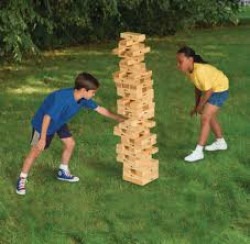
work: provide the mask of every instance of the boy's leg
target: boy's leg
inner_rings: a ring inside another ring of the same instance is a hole
[[[23,164],[22,170],[20,174],[20,176],[17,181],[16,189],[16,193],[20,195],[24,195],[26,194],[26,190],[25,186],[26,180],[28,176],[29,171],[35,160],[41,153],[42,151],[38,149],[38,148],[36,145],[38,142],[40,138],[40,134],[36,131],[33,130],[32,135],[31,143],[32,147],[31,147],[30,151],[26,157]],[[53,135],[46,137],[46,142],[45,149],[48,148],[53,138]]]
[[[32,147],[29,153],[26,157],[23,164],[22,171],[20,171],[24,174],[28,174],[30,169],[36,158],[40,155],[42,151],[39,150],[36,146],[32,146]]]
[[[70,137],[66,138],[61,138],[62,143],[63,141],[64,147],[62,155],[61,162],[61,163],[65,165],[68,165],[71,157],[74,150],[75,145],[75,141],[74,141],[73,137]]]
[[[208,102],[205,106],[201,116],[201,126],[200,133],[197,146],[196,147],[195,151],[194,151],[184,159],[185,161],[190,162],[194,162],[203,159],[204,157],[203,149],[209,135],[211,126],[210,124],[211,120],[219,110],[219,107],[216,106],[209,103]]]
[[[62,154],[61,163],[59,167],[58,176],[57,174],[57,179],[70,182],[75,182],[79,181],[79,178],[70,174],[69,168],[68,166],[75,146],[75,142],[69,130],[67,124],[63,125],[57,133],[64,145],[63,151]]]
[[[16,193],[20,195],[24,195],[26,194],[26,190],[25,185],[28,174],[31,167],[35,160],[40,154],[42,151],[39,150],[36,146],[32,146],[32,147],[30,150],[30,151],[26,157],[23,164],[22,170],[20,174],[20,176],[17,181],[16,189]]]

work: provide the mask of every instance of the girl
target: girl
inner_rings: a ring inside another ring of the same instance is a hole
[[[207,64],[199,55],[197,55],[193,49],[189,47],[181,47],[177,53],[177,58],[178,68],[190,78],[195,87],[195,105],[191,112],[191,116],[198,113],[201,115],[200,118],[201,127],[197,145],[195,150],[190,155],[186,156],[184,160],[188,162],[194,162],[203,159],[204,157],[203,149],[210,151],[227,150],[227,144],[222,134],[222,130],[217,118],[217,113],[228,97],[229,82],[224,73],[211,65]],[[216,137],[216,141],[210,145],[205,146],[210,131],[210,127]]]

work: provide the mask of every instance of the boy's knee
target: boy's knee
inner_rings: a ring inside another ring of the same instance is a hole
[[[73,149],[75,147],[75,143],[76,144],[74,139],[72,138],[71,138],[67,139],[67,141],[65,142],[65,146],[70,149]]]

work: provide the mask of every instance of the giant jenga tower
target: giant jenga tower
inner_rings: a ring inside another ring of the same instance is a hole
[[[159,164],[158,160],[152,158],[152,154],[156,153],[159,149],[153,146],[156,142],[156,134],[150,133],[150,128],[155,127],[155,122],[151,120],[154,116],[154,111],[155,103],[153,102],[154,94],[153,90],[152,71],[148,71],[144,62],[145,54],[149,52],[150,48],[145,46],[143,43],[145,39],[145,35],[136,33],[126,32],[120,34],[121,39],[118,48],[114,49],[112,52],[122,58],[119,63],[120,70],[114,73],[113,77],[116,84],[118,95],[123,97],[117,100],[118,113],[128,118],[128,119],[116,126],[113,133],[121,137],[121,143],[117,145],[117,161],[122,162],[123,164],[123,179],[130,182],[140,185],[144,185],[158,178],[159,176]]]

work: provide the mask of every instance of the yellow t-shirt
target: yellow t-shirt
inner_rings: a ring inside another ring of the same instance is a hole
[[[225,74],[212,65],[200,63],[194,63],[194,69],[192,73],[188,74],[189,77],[195,86],[195,87],[201,91],[206,91],[211,89],[215,92],[221,92],[225,91],[229,89],[229,81]]]

